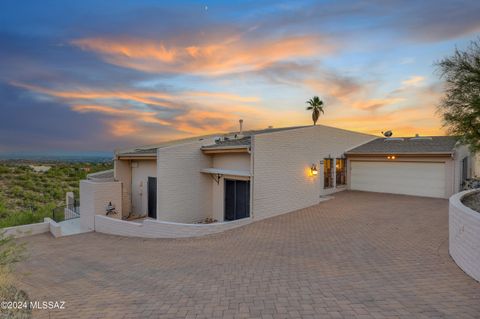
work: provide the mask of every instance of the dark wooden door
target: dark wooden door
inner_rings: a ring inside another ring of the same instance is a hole
[[[225,202],[224,206],[225,214],[225,220],[235,220],[248,217],[250,216],[249,212],[250,200],[250,182],[248,181],[233,180],[225,179]]]
[[[157,211],[156,213],[157,205],[157,178],[155,177],[148,177],[148,217],[157,219]]]

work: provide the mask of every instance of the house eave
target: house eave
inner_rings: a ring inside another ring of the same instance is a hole
[[[380,157],[392,155],[398,156],[413,157],[450,157],[455,153],[453,152],[430,152],[426,153],[410,152],[385,152],[377,153],[373,152],[357,153],[351,153],[347,152],[344,154],[348,157]]]
[[[249,147],[243,147],[234,146],[230,147],[212,148],[202,148],[202,152],[205,154],[210,154],[229,153],[249,153]]]
[[[132,154],[128,154],[122,155],[120,154],[115,157],[119,160],[155,160],[157,159],[156,155],[152,154],[144,154],[138,155]]]

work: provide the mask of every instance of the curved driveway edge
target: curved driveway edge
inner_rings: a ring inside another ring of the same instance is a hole
[[[480,192],[479,188],[474,190],[469,190],[458,193],[450,197],[449,204],[449,251],[451,256],[459,267],[475,280],[480,281],[480,213],[475,211],[464,205],[461,201],[464,197],[474,193]]]

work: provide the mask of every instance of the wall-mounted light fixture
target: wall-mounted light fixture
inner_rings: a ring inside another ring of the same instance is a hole
[[[317,166],[316,164],[312,164],[310,168],[311,175],[314,176],[318,175],[318,171]]]
[[[387,156],[387,159],[390,160],[395,160],[396,158],[396,156],[392,155]]]

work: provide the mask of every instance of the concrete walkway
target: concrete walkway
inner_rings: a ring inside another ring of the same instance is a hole
[[[157,240],[118,237],[91,233],[54,239],[45,234],[22,239],[28,244],[29,258],[17,267],[18,278],[33,300],[66,300],[66,311],[34,311],[37,318],[405,318],[480,318],[480,285],[462,272],[447,254],[448,220],[446,200],[359,192],[337,193],[334,199],[306,209],[252,224],[220,234],[195,239]]]

